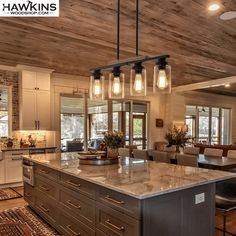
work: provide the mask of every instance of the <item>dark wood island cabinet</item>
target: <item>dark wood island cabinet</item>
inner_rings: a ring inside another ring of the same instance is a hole
[[[59,232],[63,235],[82,235],[88,236],[92,235],[105,236],[153,236],[214,236],[214,207],[215,181],[231,177],[235,175],[224,172],[187,167],[180,167],[168,164],[159,164],[147,161],[138,161],[134,159],[121,160],[119,165],[99,167],[91,166],[80,166],[75,154],[43,154],[25,157],[24,161],[31,162],[33,169],[34,185],[24,182],[25,199],[35,211]]]

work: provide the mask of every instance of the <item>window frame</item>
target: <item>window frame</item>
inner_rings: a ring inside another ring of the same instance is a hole
[[[8,109],[7,108],[8,115],[8,137],[12,137],[12,105],[13,107],[12,102],[12,85],[7,86],[5,85],[0,85],[1,90],[2,89],[6,89],[8,94],[8,107],[7,105]]]

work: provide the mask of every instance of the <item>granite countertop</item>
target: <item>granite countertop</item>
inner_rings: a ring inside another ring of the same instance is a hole
[[[77,153],[55,153],[51,154],[47,154],[25,155],[24,158],[43,165],[80,178],[94,183],[117,191],[134,197],[139,199],[143,199],[159,195],[209,183],[215,182],[233,177],[236,177],[236,174],[228,172],[205,169],[202,168],[188,167],[172,164],[162,163],[157,163],[153,161],[148,161],[130,158],[121,158],[119,164],[103,166],[80,165]]]
[[[52,146],[42,146],[30,147],[26,147],[14,146],[12,147],[5,147],[1,149],[2,152],[6,151],[10,151],[25,150],[30,150],[45,149],[53,149],[58,147]]]

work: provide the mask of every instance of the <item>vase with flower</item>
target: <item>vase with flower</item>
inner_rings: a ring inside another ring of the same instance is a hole
[[[186,127],[178,127],[175,125],[169,129],[165,136],[165,138],[168,142],[167,148],[168,147],[172,147],[170,146],[175,145],[176,147],[176,152],[179,153],[180,151],[180,147],[184,147],[185,146],[187,142],[191,137],[192,136],[188,135],[188,131]]]
[[[122,132],[115,131],[113,132],[105,132],[104,135],[104,142],[107,148],[107,157],[110,158],[118,158],[119,153],[118,152],[118,148],[123,147],[125,142],[124,136]]]

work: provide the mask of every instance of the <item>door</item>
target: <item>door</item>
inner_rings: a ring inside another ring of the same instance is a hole
[[[146,133],[146,116],[145,114],[143,115],[133,115],[133,144],[137,145],[139,148],[144,149],[146,148],[146,140],[147,142]]]
[[[34,90],[28,90],[24,89],[22,92],[22,99],[21,116],[20,121],[22,130],[32,130],[36,129],[36,119],[37,121],[36,114],[36,91]]]
[[[30,89],[34,90],[36,87],[36,72],[28,71],[23,71],[22,74],[22,88],[25,89]]]
[[[36,83],[36,87],[40,90],[42,90],[49,91],[50,89],[50,74],[46,73],[37,72],[36,78],[37,77]]]
[[[50,92],[48,91],[43,91],[38,90],[37,93],[36,103],[37,111],[37,121],[39,121],[38,124],[38,129],[43,130],[48,130],[52,127],[50,127],[51,122],[50,109]]]

